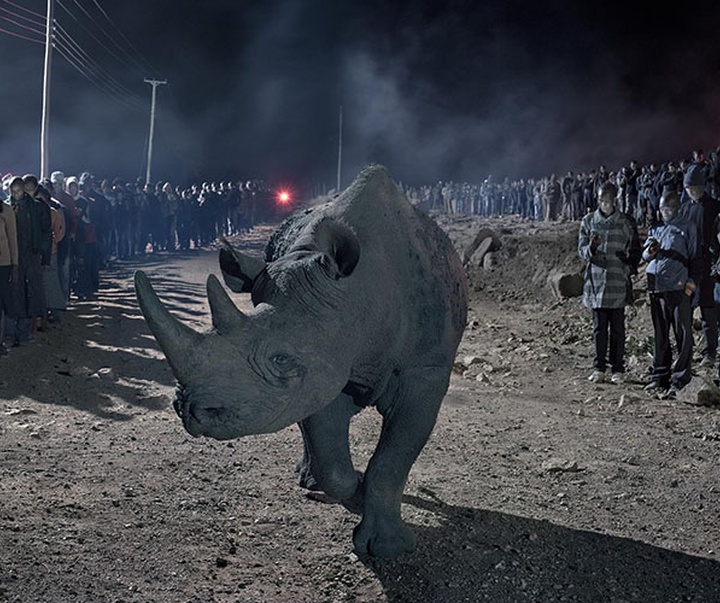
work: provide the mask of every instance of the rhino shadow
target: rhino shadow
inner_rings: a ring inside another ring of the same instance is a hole
[[[208,315],[204,284],[188,283],[182,275],[156,258],[118,263],[103,272],[100,290],[92,301],[74,301],[60,325],[36,336],[37,341],[12,350],[1,381],[0,398],[14,400],[25,396],[45,405],[72,407],[109,421],[128,421],[137,416],[137,410],[163,411],[169,408],[171,400],[154,385],[174,387],[175,381],[140,312],[134,292],[126,287],[126,281],[134,272],[136,266],[153,266],[161,276],[158,280],[170,307],[184,320],[198,323]],[[43,354],[46,359],[36,379],[31,382],[12,378],[12,364],[31,362],[38,354]],[[69,336],[82,333],[82,338]]]
[[[665,549],[630,539],[560,526],[548,522],[491,511],[448,505],[426,490],[431,498],[404,495],[403,502],[433,514],[441,521],[439,527],[413,526],[418,536],[418,547],[414,553],[393,561],[363,557],[363,563],[375,573],[383,586],[389,602],[396,603],[451,603],[485,601],[504,603],[563,601],[590,603],[660,602],[664,603],[720,601],[720,562]]]

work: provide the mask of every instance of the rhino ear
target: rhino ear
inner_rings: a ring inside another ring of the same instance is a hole
[[[296,243],[293,247],[293,251],[309,250],[321,252],[331,260],[336,270],[335,279],[349,276],[354,270],[360,258],[361,250],[358,238],[350,228],[334,220],[327,218],[320,221],[312,232],[299,237]]]
[[[224,246],[220,251],[219,258],[219,262],[223,278],[227,286],[234,292],[251,292],[256,279],[261,272],[265,269],[265,263],[261,260],[244,254],[230,244],[227,240],[223,239]]]

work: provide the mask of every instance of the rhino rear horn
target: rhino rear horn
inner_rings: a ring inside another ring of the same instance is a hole
[[[231,330],[239,328],[245,323],[247,318],[243,312],[237,307],[229,297],[219,280],[212,273],[208,278],[206,283],[208,299],[211,310],[213,325],[219,333],[225,333]]]
[[[264,270],[266,265],[262,260],[246,255],[230,244],[224,237],[222,240],[224,246],[220,251],[219,258],[219,262],[222,273],[223,279],[228,287],[234,292],[238,293],[243,292],[251,292],[256,279],[260,273]]]

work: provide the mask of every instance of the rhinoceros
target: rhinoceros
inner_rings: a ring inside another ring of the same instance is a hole
[[[233,292],[250,292],[254,308],[247,314],[237,309],[217,277],[209,275],[206,287],[214,326],[207,333],[199,333],[173,318],[159,300],[143,271],[136,272],[135,285],[140,307],[151,330],[167,358],[178,383],[174,406],[190,435],[226,439],[275,431],[299,422],[305,451],[299,469],[301,486],[322,490],[339,501],[356,500],[363,515],[352,536],[356,553],[391,558],[415,550],[415,534],[401,519],[401,499],[409,471],[430,435],[448,386],[456,352],[467,320],[467,282],[462,264],[448,237],[433,220],[413,207],[382,165],[365,167],[350,187],[333,200],[286,219],[270,237],[264,262],[228,245],[219,254],[224,281]],[[350,420],[358,411],[372,405],[382,414],[381,436],[364,475],[354,470],[348,440]]]

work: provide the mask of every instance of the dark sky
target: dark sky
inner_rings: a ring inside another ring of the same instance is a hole
[[[339,106],[343,107],[343,186],[367,162],[385,163],[397,179],[414,184],[454,179],[478,182],[487,176],[531,177],[589,169],[603,163],[614,169],[636,157],[641,163],[681,158],[698,146],[708,151],[720,145],[720,59],[715,30],[720,19],[720,5],[710,3],[690,9],[651,3],[600,1],[567,2],[375,0],[57,0],[56,15],[66,53],[78,54],[74,43],[87,52],[104,78],[102,88],[81,74],[56,52],[53,61],[51,132],[51,168],[133,178],[144,175],[151,87],[142,81],[146,76],[169,80],[158,92],[153,178],[182,183],[199,180],[259,177],[304,188],[335,185],[337,168]],[[3,126],[0,136],[0,172],[38,172],[43,46],[0,32],[0,104]],[[46,0],[0,0],[0,15],[33,26],[12,15],[44,14]],[[0,19],[0,28],[40,37]]]

